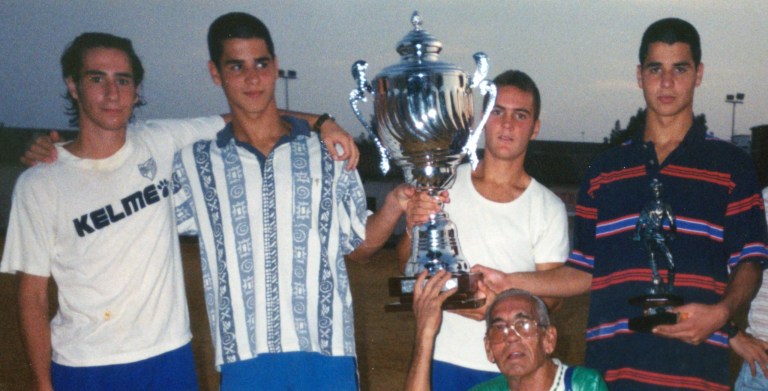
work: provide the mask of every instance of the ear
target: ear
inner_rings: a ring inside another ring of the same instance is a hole
[[[537,119],[534,124],[533,127],[533,131],[529,139],[529,140],[533,140],[536,139],[539,133],[540,129],[540,119]]]
[[[557,332],[556,327],[550,325],[547,329],[544,335],[542,340],[544,349],[547,355],[551,355],[554,351],[556,346],[557,338]]]
[[[214,83],[214,84],[218,86],[222,86],[222,80],[218,69],[215,63],[214,62],[209,60],[207,65],[208,65],[209,72]]]
[[[636,75],[638,87],[642,89],[643,88],[642,71],[642,64],[638,64],[640,65],[637,65]]]
[[[493,355],[493,353],[491,349],[491,345],[486,336],[484,339],[485,348],[487,356],[487,358],[491,363],[495,363],[495,359]]]
[[[65,82],[69,93],[76,101],[78,99],[77,86],[77,85],[71,76],[65,78]]]
[[[704,64],[700,62],[697,68],[697,77],[695,86],[698,87],[699,87],[703,78],[704,68]]]

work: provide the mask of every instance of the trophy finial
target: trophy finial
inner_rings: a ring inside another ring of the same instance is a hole
[[[416,31],[420,31],[423,23],[423,20],[418,11],[414,11],[411,18],[411,22],[414,27],[415,32]]]

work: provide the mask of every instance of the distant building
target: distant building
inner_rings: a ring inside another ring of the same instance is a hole
[[[758,174],[758,178],[762,186],[768,186],[768,125],[759,125],[751,128],[751,150],[750,152]]]
[[[751,136],[749,135],[734,135],[732,138],[732,143],[745,151],[745,152],[750,153],[751,149]]]

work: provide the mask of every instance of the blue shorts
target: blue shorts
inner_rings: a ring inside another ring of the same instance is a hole
[[[475,370],[440,361],[434,360],[432,362],[431,382],[432,390],[447,391],[458,390],[465,391],[480,383],[499,376],[500,373]]]
[[[318,353],[296,352],[289,353],[261,354],[254,358],[221,366],[221,391],[260,390],[302,390],[355,391],[359,390],[355,358],[350,356],[335,357],[322,355]]]
[[[734,390],[737,391],[763,391],[768,390],[768,380],[762,372],[760,366],[756,363],[756,376],[752,377],[750,366],[744,361],[738,377],[735,383]]]
[[[51,367],[52,382],[54,389],[58,391],[106,390],[127,391],[131,390],[170,391],[179,391],[198,390],[198,386],[191,344],[188,344],[180,348],[143,360],[131,363],[100,366],[82,367],[73,367],[61,365],[52,362]]]

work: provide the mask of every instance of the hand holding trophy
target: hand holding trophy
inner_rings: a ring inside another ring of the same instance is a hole
[[[441,191],[450,189],[456,179],[456,168],[467,154],[476,165],[475,150],[480,133],[488,118],[488,111],[473,130],[474,112],[473,88],[478,88],[484,96],[488,94],[489,104],[493,105],[496,94],[495,86],[485,79],[488,69],[487,56],[481,52],[474,55],[477,69],[472,78],[456,66],[437,60],[443,46],[436,38],[422,29],[422,19],[415,11],[411,19],[413,29],[399,42],[397,49],[402,61],[386,68],[369,83],[366,74],[368,64],[360,60],[352,66],[352,73],[357,83],[349,98],[352,109],[378,147],[382,157],[381,171],[387,173],[389,155],[402,170],[407,183],[436,198]],[[387,306],[388,310],[410,310],[416,276],[425,269],[432,275],[441,269],[451,272],[453,276],[445,285],[444,291],[458,286],[458,292],[446,301],[443,308],[469,308],[481,306],[485,300],[473,298],[479,276],[469,272],[469,266],[461,252],[456,227],[442,211],[430,217],[430,221],[413,229],[411,257],[406,267],[405,276],[390,279],[390,295],[399,297],[400,301]],[[365,120],[357,105],[359,101],[366,101],[366,94],[373,94],[376,128]]]

